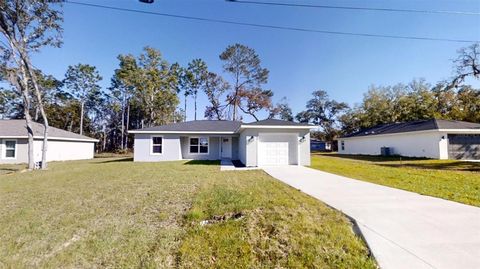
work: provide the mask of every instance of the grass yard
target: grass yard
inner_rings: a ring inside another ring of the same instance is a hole
[[[273,179],[262,171],[220,172],[217,163],[203,162],[134,163],[128,158],[104,158],[87,161],[51,163],[48,171],[2,174],[0,180],[0,267],[5,268],[96,268],[100,267],[127,268],[305,268],[376,268],[375,261],[369,257],[367,247],[352,231],[351,224],[345,216],[310,197]]]
[[[314,153],[312,156],[312,162],[311,167],[320,170],[374,183],[388,186],[437,197],[475,206],[480,206],[480,163],[474,162],[443,160],[416,159],[410,158],[388,157],[342,155],[327,153]]]

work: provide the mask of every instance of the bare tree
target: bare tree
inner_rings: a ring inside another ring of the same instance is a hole
[[[29,169],[34,169],[33,150],[33,135],[31,127],[32,121],[29,110],[31,102],[29,93],[31,89],[37,102],[43,121],[44,129],[43,136],[42,159],[42,170],[47,167],[46,159],[48,139],[48,119],[44,109],[42,99],[40,87],[30,57],[31,53],[38,52],[43,46],[50,46],[59,47],[61,44],[61,37],[62,29],[60,24],[62,21],[62,14],[59,10],[52,8],[52,4],[62,2],[59,0],[11,0],[11,1],[0,1],[0,31],[6,41],[0,44],[0,50],[2,54],[2,69],[11,84],[15,86],[22,95],[24,103],[24,109],[27,128],[29,135]]]
[[[455,76],[450,86],[452,87],[456,87],[463,82],[466,78],[471,76],[477,79],[480,79],[480,43],[475,43],[470,46],[459,50],[457,59],[454,60],[455,68]]]

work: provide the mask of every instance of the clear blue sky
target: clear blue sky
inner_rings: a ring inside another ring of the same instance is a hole
[[[218,56],[228,44],[241,43],[255,49],[261,58],[263,66],[270,70],[268,87],[275,92],[274,102],[286,97],[295,114],[302,110],[312,91],[318,89],[326,90],[334,99],[352,104],[358,103],[370,85],[389,85],[401,82],[407,83],[414,78],[424,78],[431,83],[450,78],[452,74],[451,60],[456,57],[456,50],[468,44],[433,41],[423,41],[345,36],[266,29],[193,21],[85,7],[66,3],[64,7],[64,45],[59,49],[49,48],[34,57],[34,65],[62,80],[68,65],[86,63],[97,66],[103,78],[102,87],[108,87],[114,70],[118,65],[117,55],[129,53],[138,55],[144,46],[151,46],[160,50],[169,62],[178,62],[183,65],[195,58],[203,58],[213,72],[222,73],[221,64]],[[159,12],[245,22],[336,31],[476,40],[480,40],[480,16],[433,14],[419,14],[264,6],[229,3],[222,0],[155,0],[154,4],[143,4],[135,0],[98,1],[88,0],[76,1]],[[480,12],[480,0],[398,0],[384,1],[380,0],[350,1],[299,1],[289,0],[284,2],[342,5],[389,8],[471,11]],[[202,95],[199,101],[199,113],[202,117],[206,102]],[[188,119],[193,119],[193,111],[189,108]],[[193,107],[190,100],[189,107]]]

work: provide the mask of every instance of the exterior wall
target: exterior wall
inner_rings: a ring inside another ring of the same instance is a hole
[[[393,148],[393,154],[412,157],[443,158],[446,156],[448,159],[448,154],[446,134],[436,131],[430,132],[416,132],[382,135],[377,135],[364,137],[344,138],[339,138],[339,153],[344,154],[354,154],[377,155],[381,155],[381,147],[389,147]],[[344,140],[345,149],[343,151],[341,144]],[[441,136],[445,136],[443,140]]]
[[[94,148],[95,142],[66,141],[54,140],[48,140],[47,157],[47,161],[65,161],[72,160],[93,159],[94,155]],[[35,162],[41,161],[42,155],[43,140],[34,140],[34,158]]]
[[[237,137],[232,137],[232,160],[238,160],[239,158],[239,138]]]
[[[305,136],[305,140],[301,142],[298,141],[298,148],[296,141],[289,141],[289,155],[289,159],[293,160],[297,160],[297,156],[299,161],[291,162],[291,164],[310,165],[310,133],[308,129],[304,130],[284,129],[279,128],[277,129],[246,129],[240,134],[239,141],[239,154],[240,160],[247,166],[258,166],[257,154],[258,144],[260,134],[272,134],[276,133],[281,134],[295,134],[298,140],[302,137]],[[253,141],[248,141],[251,136],[253,136]]]
[[[67,141],[57,140],[48,140],[47,161],[64,161],[73,160],[92,159],[94,156],[94,142]],[[1,139],[0,148],[1,155],[0,158],[0,163],[28,163],[28,139],[17,139],[16,150],[16,159],[4,159],[4,140],[12,140],[10,139]],[[34,153],[34,161],[37,162],[41,161],[43,140],[35,139],[33,147]]]
[[[303,141],[299,141],[299,165],[308,166],[311,164],[311,156],[310,137],[310,132],[308,131],[304,131],[299,133],[299,137],[301,137],[305,136],[305,140]]]
[[[448,147],[449,143],[448,138],[448,134],[445,132],[441,132],[439,136],[444,138],[445,139],[441,139],[439,143],[439,159],[440,159],[444,160],[449,159],[449,154]]]
[[[135,134],[134,143],[134,161],[143,162],[167,161],[180,160],[182,159],[180,140],[180,136],[177,134],[166,134],[162,135],[150,134]],[[152,150],[151,139],[152,136],[159,136],[163,137],[162,142],[162,154],[152,154],[151,151]]]
[[[218,137],[206,136],[209,137],[209,150],[208,154],[193,154],[189,153],[189,137],[185,136],[180,137],[181,145],[181,153],[183,159],[206,160],[219,160],[220,158],[220,138]],[[193,135],[190,137],[198,137],[200,136],[205,137],[205,135]]]
[[[5,164],[26,163],[28,162],[28,140],[26,139],[0,139],[0,163]],[[17,141],[16,146],[16,158],[14,159],[6,159],[4,156],[5,144],[4,140],[15,140]]]
[[[246,165],[246,153],[247,143],[250,143],[246,140],[248,139],[245,132],[242,132],[239,137],[238,140],[238,157],[241,162]]]

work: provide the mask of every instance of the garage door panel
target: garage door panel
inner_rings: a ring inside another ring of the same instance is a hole
[[[467,159],[480,160],[480,135],[472,134],[448,134],[449,144],[448,148],[449,154],[449,159]]]
[[[288,150],[289,142],[260,142],[259,163],[261,165],[288,165]]]

